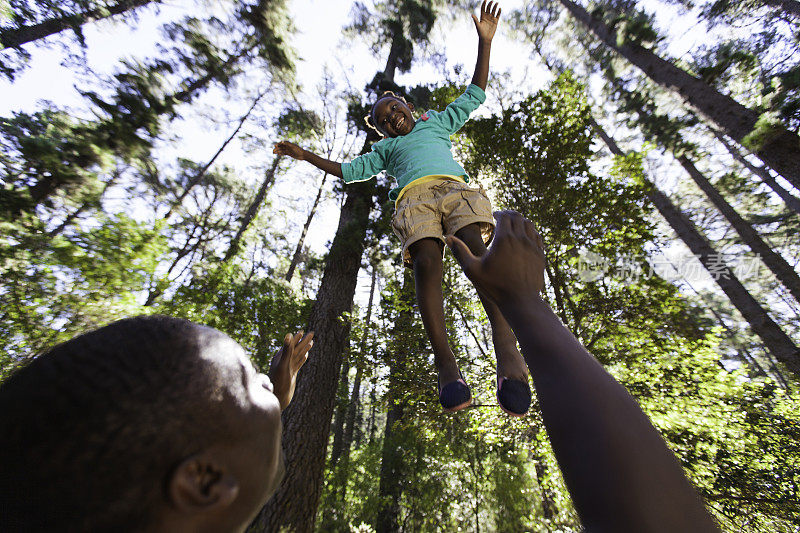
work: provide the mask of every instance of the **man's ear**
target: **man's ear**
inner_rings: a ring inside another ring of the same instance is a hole
[[[415,110],[415,106],[411,102],[407,102],[407,106],[413,111]]]
[[[239,489],[238,481],[210,452],[206,451],[194,455],[184,460],[173,473],[168,484],[168,494],[172,505],[182,511],[196,513],[229,506],[236,499]]]

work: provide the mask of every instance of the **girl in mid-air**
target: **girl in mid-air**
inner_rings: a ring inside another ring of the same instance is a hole
[[[450,136],[460,129],[475,109],[485,101],[491,44],[501,11],[496,3],[483,1],[479,17],[472,15],[479,39],[476,67],[471,85],[442,112],[428,111],[415,120],[413,114],[413,105],[391,92],[381,95],[366,118],[367,123],[385,138],[372,146],[372,151],[343,164],[325,159],[286,141],[276,143],[273,152],[309,162],[320,169],[344,179],[345,183],[367,180],[383,170],[395,178],[397,185],[388,196],[396,202],[392,228],[401,241],[404,263],[414,269],[418,305],[424,326],[431,343],[438,375],[440,403],[446,411],[457,411],[472,404],[472,395],[448,343],[444,318],[442,285],[444,237],[453,234],[463,241],[476,256],[483,256],[495,230],[491,204],[483,189],[468,186],[469,176],[452,157]],[[491,324],[497,364],[497,400],[502,409],[511,416],[523,416],[529,408],[531,396],[526,365],[518,350],[514,334],[496,306],[478,292]]]

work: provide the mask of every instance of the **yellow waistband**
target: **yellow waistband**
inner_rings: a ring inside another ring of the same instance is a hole
[[[451,175],[428,175],[416,179],[408,183],[398,194],[395,204],[396,209],[405,192],[411,188],[429,182],[439,180],[448,180],[457,181],[462,183],[466,183],[463,177]]]

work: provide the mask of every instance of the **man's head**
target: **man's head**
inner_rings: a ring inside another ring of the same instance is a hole
[[[405,135],[409,133],[413,130],[415,123],[412,112],[414,108],[413,104],[409,103],[402,97],[397,95],[390,91],[383,93],[372,107],[370,114],[365,119],[366,123],[385,137],[396,137]]]
[[[154,316],[123,320],[72,339],[39,356],[0,385],[0,531],[57,531],[90,530],[236,531],[244,529],[277,486],[282,475],[280,409],[268,379],[254,370],[241,347],[219,331],[170,317]]]

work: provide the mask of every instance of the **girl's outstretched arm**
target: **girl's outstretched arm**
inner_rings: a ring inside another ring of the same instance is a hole
[[[307,161],[321,170],[335,176],[341,178],[343,177],[340,163],[323,158],[288,141],[282,141],[275,144],[273,149],[273,153],[282,156],[286,155],[298,160]]]
[[[481,7],[479,20],[473,13],[472,17],[479,37],[478,51],[476,65],[472,81],[473,84],[485,91],[488,78],[491,43],[494,36],[501,11],[497,2],[487,2],[484,0]]]

